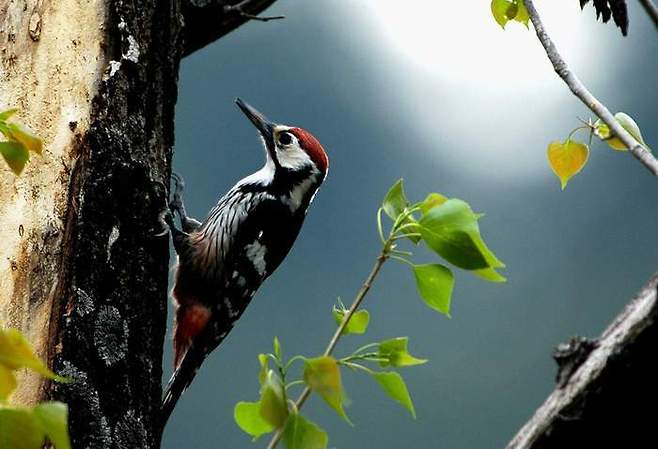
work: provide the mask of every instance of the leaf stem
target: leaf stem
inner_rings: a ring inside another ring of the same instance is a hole
[[[412,262],[402,257],[395,255],[391,255],[390,258],[404,263],[409,265],[413,267],[414,265]]]

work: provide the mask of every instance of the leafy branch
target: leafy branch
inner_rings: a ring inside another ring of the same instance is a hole
[[[561,56],[545,29],[532,0],[492,0],[491,5],[492,16],[503,29],[510,21],[519,22],[528,27],[530,20],[533,23],[537,36],[556,72],[574,94],[579,99],[597,116],[597,120],[582,121],[583,125],[572,130],[564,141],[554,141],[549,144],[547,154],[551,168],[560,180],[562,190],[567,186],[568,180],[581,171],[589,159],[589,148],[592,142],[592,137],[596,136],[616,151],[630,151],[653,175],[658,177],[658,161],[651,153],[651,149],[644,141],[639,127],[631,116],[620,111],[614,115],[599,101],[591,93],[572,71]],[[598,2],[594,1],[594,5],[597,13],[606,23],[612,17],[625,35],[628,24],[626,6],[623,1],[608,2],[604,1]],[[580,130],[589,130],[589,145],[572,138]],[[589,1],[581,0],[581,8]]]
[[[325,449],[329,438],[321,428],[301,415],[300,411],[311,393],[316,393],[350,425],[352,423],[345,412],[343,404],[345,395],[342,387],[341,368],[369,375],[387,395],[404,407],[415,417],[415,410],[407,387],[402,377],[395,369],[423,364],[428,360],[413,357],[408,351],[408,337],[398,337],[364,345],[341,359],[333,356],[337,344],[344,335],[365,333],[370,321],[370,313],[360,307],[386,261],[393,260],[403,263],[411,269],[420,296],[429,307],[449,316],[454,277],[451,269],[441,264],[416,264],[409,259],[414,253],[398,248],[403,242],[416,245],[422,242],[431,250],[453,265],[472,272],[476,275],[490,281],[501,282],[506,279],[495,270],[504,266],[482,240],[477,222],[482,215],[474,213],[466,202],[433,192],[423,201],[413,204],[407,201],[401,179],[390,189],[377,213],[377,229],[382,245],[369,274],[348,309],[339,298],[331,313],[338,326],[321,356],[309,358],[298,355],[285,362],[280,343],[275,337],[272,353],[258,355],[260,370],[259,376],[260,398],[258,402],[240,402],[235,406],[234,417],[239,427],[255,439],[265,434],[275,432],[267,448],[274,449],[282,440],[287,449]],[[300,378],[291,381],[290,374],[297,362],[304,362]],[[289,390],[304,385],[304,389],[294,402],[289,396]],[[383,221],[384,214],[391,220],[390,229],[386,232]]]
[[[618,138],[622,145],[655,176],[658,177],[658,161],[644,145],[635,138],[617,121],[613,115],[587,88],[572,71],[562,57],[546,30],[532,0],[524,0],[530,19],[535,29],[536,34],[556,72],[577,98],[595,114],[608,128],[611,134]]]

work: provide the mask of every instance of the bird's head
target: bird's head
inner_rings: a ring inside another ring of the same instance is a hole
[[[309,132],[301,128],[278,124],[269,121],[264,115],[238,97],[235,102],[258,130],[263,140],[267,156],[267,163],[273,171],[272,176],[277,177],[293,176],[303,178],[309,176],[316,176],[320,182],[326,177],[329,164],[327,154],[318,140]]]

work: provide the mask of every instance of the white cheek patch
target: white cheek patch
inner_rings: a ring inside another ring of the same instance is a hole
[[[277,158],[281,166],[295,171],[312,164],[312,161],[307,153],[297,146],[295,146],[290,148],[277,150]]]

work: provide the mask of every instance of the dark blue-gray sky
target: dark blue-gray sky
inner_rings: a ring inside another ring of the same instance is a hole
[[[353,404],[347,410],[356,426],[349,427],[315,397],[305,412],[330,433],[330,447],[485,449],[503,446],[553,388],[554,367],[550,348],[574,334],[596,335],[658,266],[658,245],[655,240],[658,182],[627,153],[618,153],[597,142],[586,167],[562,193],[547,165],[545,151],[549,141],[564,138],[588,112],[571,96],[549,67],[532,31],[513,25],[504,33],[489,16],[489,2],[414,1],[407,10],[401,1],[280,0],[267,13],[287,15],[285,21],[248,24],[182,62],[177,113],[175,169],[187,179],[187,208],[200,219],[232,184],[261,166],[264,157],[254,130],[232,103],[240,95],[277,121],[309,128],[325,146],[331,160],[330,173],[311,210],[298,241],[282,267],[264,285],[234,331],[206,363],[174,413],[164,436],[164,448],[211,449],[253,446],[231,420],[236,401],[257,399],[257,353],[270,350],[272,337],[278,335],[287,354],[319,354],[335,327],[329,311],[337,296],[351,298],[369,270],[378,247],[374,216],[382,196],[396,179],[404,177],[409,196],[418,200],[431,190],[468,200],[476,210],[487,214],[480,223],[486,241],[507,264],[508,284],[489,284],[467,274],[458,274],[450,320],[426,308],[418,298],[407,268],[390,263],[365,302],[373,320],[366,337],[349,337],[340,343],[338,354],[369,341],[408,334],[412,352],[431,361],[404,373],[419,415],[415,422],[368,379],[346,372],[345,385]],[[591,89],[614,110],[625,110],[638,120],[647,142],[658,148],[656,70],[658,34],[637,4],[631,1],[631,35],[624,40],[615,28],[594,22],[591,8],[580,14],[576,0],[537,1],[560,48]],[[168,343],[166,363],[168,372],[172,354]],[[432,260],[430,255],[420,251],[418,260]]]

